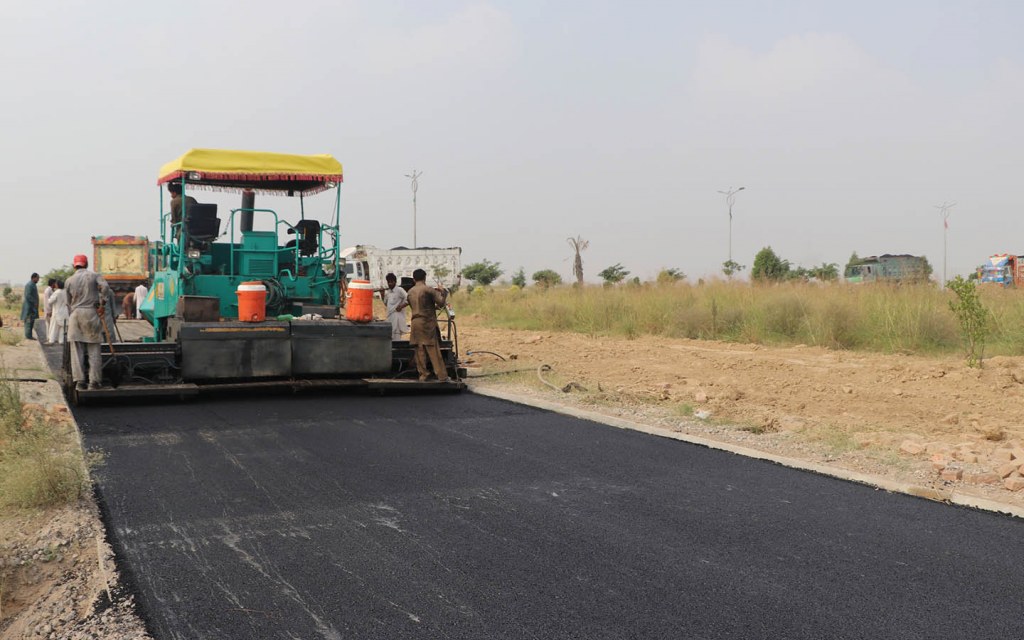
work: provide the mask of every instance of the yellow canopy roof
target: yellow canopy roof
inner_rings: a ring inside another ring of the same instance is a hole
[[[191,149],[180,157],[162,166],[159,173],[157,184],[163,184],[184,177],[187,185],[226,190],[239,190],[250,189],[259,191],[313,193],[325,190],[331,187],[328,183],[340,183],[343,179],[342,165],[329,154],[301,155],[248,151],[205,149]]]

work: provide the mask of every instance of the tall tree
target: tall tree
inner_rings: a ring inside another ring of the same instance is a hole
[[[789,276],[791,268],[789,262],[782,259],[769,247],[765,247],[756,254],[751,272],[751,276],[754,280],[778,282],[785,279]]]
[[[511,279],[511,283],[516,286],[520,288],[524,288],[527,283],[525,272],[523,267],[520,267],[513,275]]]
[[[483,286],[487,286],[503,274],[500,263],[492,263],[485,258],[483,261],[466,265],[462,271],[462,275]]]
[[[673,284],[678,281],[686,279],[686,274],[681,269],[675,268],[664,268],[659,271],[655,281],[660,285]]]
[[[862,264],[863,260],[859,257],[856,251],[853,251],[848,261],[844,267],[843,272],[845,274],[849,272],[850,267],[855,266]]]
[[[539,286],[546,288],[556,285],[561,284],[562,280],[561,276],[556,272],[550,269],[546,269],[535,272],[532,276],[533,281]]]
[[[722,271],[730,280],[732,276],[746,269],[746,266],[740,264],[733,260],[728,260],[722,264]]]
[[[838,264],[834,263],[823,263],[819,266],[815,267],[810,270],[811,275],[822,281],[833,281],[838,279]]]
[[[614,265],[610,266],[599,272],[598,276],[604,280],[606,284],[616,284],[620,282],[629,275],[630,271],[624,268],[619,262]]]
[[[74,272],[73,266],[68,265],[63,265],[63,266],[51,269],[46,275],[41,278],[41,281],[45,283],[51,278],[58,280],[67,280]]]
[[[583,239],[579,234],[576,238],[567,238],[567,241],[574,250],[574,254],[573,273],[578,285],[582,285],[584,276],[583,271],[583,264],[581,256],[581,252],[589,247],[589,241]]]

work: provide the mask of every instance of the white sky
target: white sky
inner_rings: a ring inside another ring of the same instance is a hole
[[[863,1],[545,2],[526,0],[402,2],[347,0],[154,3],[98,0],[55,3],[0,3],[0,279],[19,283],[90,251],[90,235],[157,234],[157,169],[193,146],[336,155],[345,167],[342,207],[343,244],[412,245],[412,205],[407,172],[419,168],[418,241],[425,246],[463,246],[463,264],[488,258],[507,270],[552,268],[570,277],[570,235],[591,241],[583,257],[588,281],[617,261],[643,279],[664,267],[679,267],[692,278],[717,273],[728,252],[728,221],[722,188],[745,186],[734,207],[733,256],[744,265],[766,244],[794,264],[845,263],[851,252],[925,254],[941,274],[944,232],[935,204],[956,199],[949,228],[948,273],[966,273],[992,253],[1024,252],[1019,194],[1015,193],[1024,136],[1024,3],[1010,1],[874,0]],[[259,197],[258,203],[293,215],[298,200]],[[310,199],[307,211],[328,213],[332,197]],[[238,197],[203,193],[199,199],[234,206]]]

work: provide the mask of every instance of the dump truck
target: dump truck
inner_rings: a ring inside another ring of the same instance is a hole
[[[125,235],[109,235],[105,236],[93,236],[91,240],[93,248],[93,269],[104,278],[117,295],[118,299],[124,294],[134,291],[139,284],[148,281],[151,276],[150,245],[147,236]]]
[[[923,283],[928,281],[930,274],[927,258],[905,254],[886,254],[878,256],[871,256],[860,259],[857,263],[848,265],[844,273],[845,282],[852,283],[886,282],[891,283]]]
[[[987,262],[978,267],[977,272],[978,279],[981,283],[996,284],[1005,287],[1017,286],[1024,281],[1024,257],[1005,253],[990,256]]]
[[[382,249],[369,245],[356,245],[342,251],[342,256],[345,260],[345,269],[348,279],[364,279],[370,281],[374,289],[386,288],[385,275],[393,272],[400,281],[411,282],[413,271],[419,267],[427,272],[429,284],[445,287],[450,290],[457,288],[461,283],[461,247],[438,248],[432,247],[409,248],[401,246],[390,249]]]
[[[270,387],[448,391],[462,390],[465,370],[459,366],[455,318],[441,317],[441,352],[451,382],[418,381],[411,348],[407,341],[391,341],[391,324],[384,321],[355,322],[341,317],[344,298],[344,261],[339,249],[342,166],[332,155],[300,155],[193,148],[158,171],[160,243],[156,243],[155,268],[149,295],[139,306],[153,332],[140,342],[109,342],[102,347],[103,388],[78,390],[70,378],[70,347],[64,350],[63,384],[73,403],[147,396],[188,396],[209,392]],[[197,198],[205,189],[241,194],[240,204],[226,212]],[[334,196],[329,220],[306,217],[305,199],[324,193]],[[258,314],[238,313],[244,290],[248,307],[252,290],[262,291]],[[174,184],[181,197],[182,210],[172,212],[162,186]],[[278,199],[256,205],[257,194]]]

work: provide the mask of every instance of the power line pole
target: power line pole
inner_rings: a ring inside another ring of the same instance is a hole
[[[736,193],[745,189],[746,188],[742,186],[735,189],[731,187],[726,191],[719,190],[718,193],[725,195],[728,209],[729,223],[729,238],[728,261],[732,263],[732,221],[733,217],[732,210],[735,200]]]
[[[413,196],[413,244],[412,248],[417,248],[417,235],[416,231],[417,225],[416,221],[417,215],[417,201],[418,179],[422,174],[414,169],[411,174],[407,174],[404,176],[411,179],[411,188]]]
[[[948,243],[948,221],[950,214],[949,210],[957,204],[956,201],[951,202],[944,202],[940,205],[933,206],[940,211],[944,226],[944,243],[943,266],[943,276],[942,285],[944,288],[947,281],[947,265]]]

